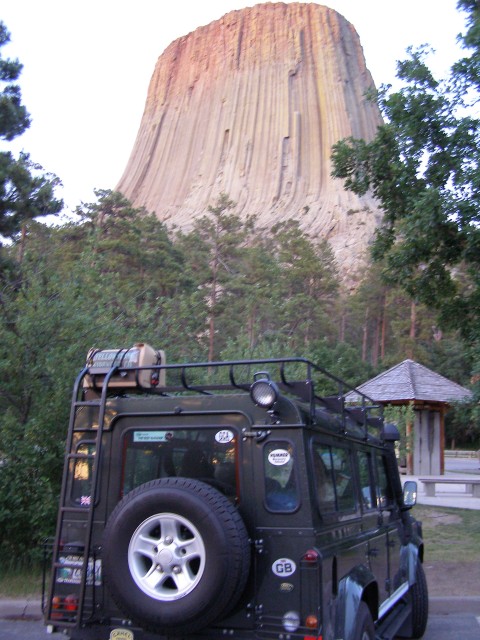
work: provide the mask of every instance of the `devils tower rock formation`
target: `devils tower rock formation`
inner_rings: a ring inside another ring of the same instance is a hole
[[[379,213],[371,197],[360,198],[343,190],[342,181],[331,178],[331,147],[337,140],[351,135],[371,140],[381,120],[377,107],[365,99],[365,91],[373,86],[357,33],[352,25],[334,10],[314,4],[292,3],[271,3],[236,11],[173,42],[159,58],[151,80],[142,121],[128,164],[117,188],[137,206],[144,206],[168,224],[188,230],[195,218],[205,214],[209,205],[214,205],[221,192],[226,192],[237,204],[235,212],[242,216],[257,214],[259,227],[266,229],[277,221],[296,218],[310,235],[329,239],[343,274],[349,274],[356,269],[379,221]]]

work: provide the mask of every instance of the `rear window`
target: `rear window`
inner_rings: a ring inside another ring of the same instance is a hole
[[[300,500],[296,475],[294,450],[291,443],[284,441],[272,441],[264,446],[265,504],[268,510],[276,512],[292,512],[298,508]]]
[[[75,453],[70,462],[70,500],[74,505],[82,507],[89,507],[91,502],[93,474],[93,467],[96,448],[95,442],[89,441],[80,441],[76,448]]]
[[[122,496],[138,486],[154,479],[168,477],[185,477],[198,479],[206,482],[217,488],[227,495],[233,496],[237,494],[236,485],[237,451],[238,439],[234,430],[229,427],[220,428],[211,428],[175,430],[163,429],[149,429],[135,428],[125,433],[124,444],[122,479]]]

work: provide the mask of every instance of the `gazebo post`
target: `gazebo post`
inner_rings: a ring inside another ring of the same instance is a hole
[[[413,426],[411,421],[406,422],[406,451],[407,449],[406,460],[407,474],[412,476],[413,472],[413,455],[412,438]]]
[[[440,407],[440,475],[444,475],[445,471],[445,415],[446,409],[448,405],[442,404]]]

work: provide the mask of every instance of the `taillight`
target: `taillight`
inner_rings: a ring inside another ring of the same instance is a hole
[[[318,617],[312,614],[307,616],[305,620],[305,627],[308,629],[317,630],[319,625]],[[313,635],[309,635],[305,636],[303,640],[322,640],[323,636]]]
[[[78,607],[78,600],[76,596],[74,595],[69,595],[65,597],[64,603],[65,607],[65,611],[71,612],[73,611],[77,611]]]
[[[73,618],[78,609],[78,600],[77,595],[71,594],[64,597],[58,596],[54,596],[51,601],[52,609],[51,618],[56,620]]]
[[[320,625],[318,615],[314,614],[309,614],[305,619],[304,625],[306,629],[311,630],[312,635],[305,635],[302,640],[323,640],[323,635],[318,635],[319,627]],[[301,559],[303,568],[308,571],[318,570],[320,562],[320,554],[316,550],[311,548],[304,553]],[[306,604],[307,608],[313,607],[313,600],[310,605]]]
[[[308,564],[315,564],[318,562],[319,556],[318,552],[314,549],[310,549],[305,552],[305,553],[302,558],[302,561],[306,562]]]
[[[62,614],[57,610],[61,609],[62,605],[62,598],[58,596],[54,596],[51,603],[52,605],[52,616],[51,614],[52,619],[58,619],[62,617]]]
[[[310,629],[317,629],[318,627],[318,620],[317,616],[313,615],[309,615],[306,619],[305,624],[306,627]]]

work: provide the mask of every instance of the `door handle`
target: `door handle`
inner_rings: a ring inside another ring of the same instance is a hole
[[[377,548],[372,548],[367,551],[367,556],[376,557],[377,557],[379,553]]]

